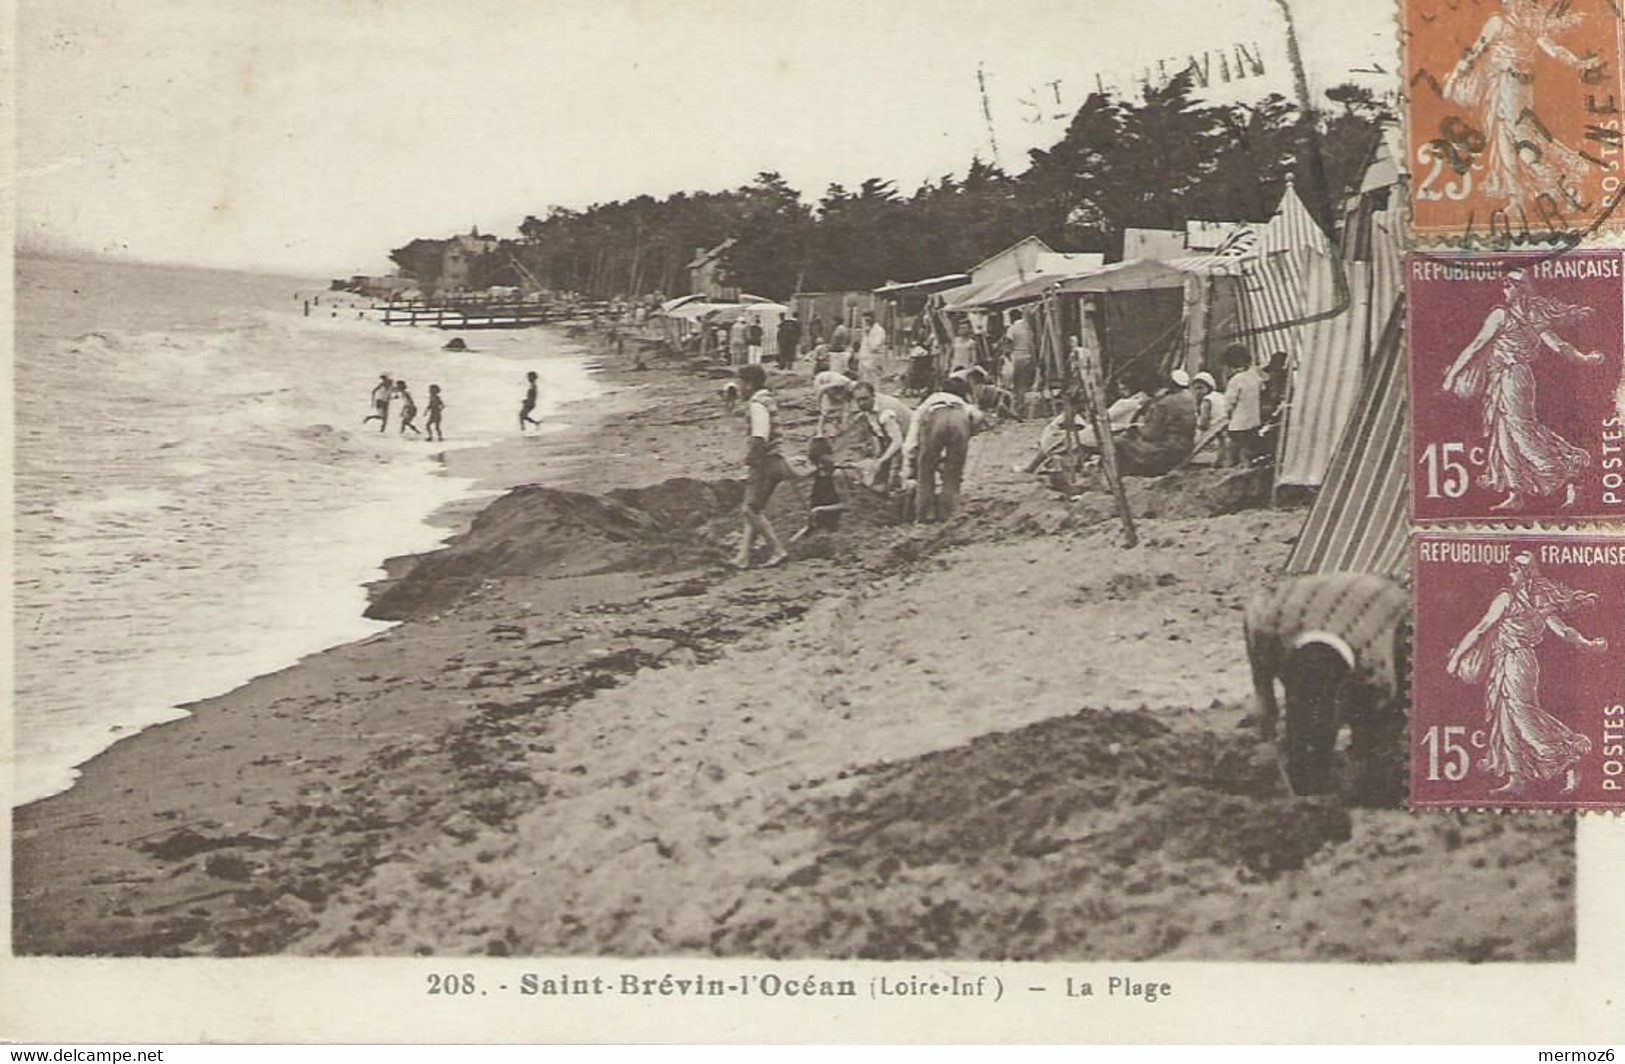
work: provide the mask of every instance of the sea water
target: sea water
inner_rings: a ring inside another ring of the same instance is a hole
[[[296,279],[197,269],[21,256],[17,261],[15,357],[15,805],[70,787],[77,764],[146,726],[183,715],[183,703],[218,694],[316,651],[388,628],[363,617],[366,583],[386,557],[433,548],[447,533],[424,522],[438,507],[469,494],[473,484],[440,474],[437,454],[516,435],[527,369],[539,373],[541,420],[560,404],[596,393],[582,353],[546,330],[469,332],[467,353],[441,350],[450,333],[384,324],[365,317],[367,301]],[[362,424],[379,373],[407,380],[424,424],[431,382],[444,390],[446,445],[398,434],[394,413],[387,434]]]

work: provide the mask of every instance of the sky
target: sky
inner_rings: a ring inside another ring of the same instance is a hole
[[[834,181],[853,187],[869,176],[893,179],[903,190],[966,167],[976,155],[1021,172],[1028,149],[1053,143],[1087,91],[1099,82],[1129,88],[1145,68],[1172,70],[1207,55],[1213,101],[1242,103],[1272,92],[1294,95],[1277,0],[1015,0],[999,5],[940,0],[679,0],[22,0],[17,9],[17,233],[20,247],[331,277],[388,270],[387,251],[417,236],[443,236],[472,227],[510,237],[525,215],[633,196],[742,186],[761,170],[776,170],[813,201]],[[1393,0],[1290,0],[1313,95],[1344,80],[1386,89],[1396,63]],[[1222,81],[1238,47],[1262,60],[1264,74]]]

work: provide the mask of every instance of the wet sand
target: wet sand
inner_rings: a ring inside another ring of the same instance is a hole
[[[592,409],[570,408],[565,431],[445,456],[452,472],[481,478],[499,498],[441,516],[467,532],[441,552],[393,562],[372,611],[404,623],[194,706],[193,715],[122,742],[86,765],[76,787],[14,814],[14,949],[25,954],[548,954],[1005,959],[1557,960],[1575,955],[1571,818],[1409,813],[1287,795],[1268,751],[1245,726],[1250,687],[1240,639],[1241,603],[1282,564],[1305,512],[1236,508],[1212,470],[1130,483],[1143,544],[1124,551],[1107,495],[1087,494],[1076,505],[1019,473],[1038,425],[1004,425],[974,440],[961,515],[945,526],[896,525],[887,502],[855,491],[840,534],[797,546],[787,567],[739,572],[725,565],[737,534],[742,427],[716,400],[720,378],[686,360],[653,355],[648,373],[627,370],[630,354],[602,370],[621,389]],[[789,441],[805,440],[816,417],[803,376],[775,378]],[[801,527],[806,484],[781,487],[770,514],[784,536]]]

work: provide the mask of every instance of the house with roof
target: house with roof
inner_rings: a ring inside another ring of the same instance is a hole
[[[723,271],[722,256],[737,243],[735,239],[730,237],[711,249],[696,248],[694,257],[686,266],[689,276],[689,294],[702,296],[715,301],[738,301],[740,294],[739,287],[725,284],[722,279]]]
[[[470,288],[475,260],[496,250],[500,242],[497,237],[490,235],[481,235],[475,225],[468,234],[458,234],[448,240],[442,252],[441,268],[436,288],[442,292],[458,291]]]

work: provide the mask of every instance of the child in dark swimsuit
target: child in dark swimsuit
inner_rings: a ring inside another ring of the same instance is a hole
[[[439,384],[430,384],[429,390],[426,427],[428,439],[443,441],[444,437],[441,425],[442,414],[445,407]]]
[[[808,455],[814,466],[809,501],[810,507],[808,529],[813,532],[833,532],[839,530],[841,515],[844,508],[837,482],[837,468],[831,442],[828,437],[814,437],[809,444]]]
[[[520,427],[522,432],[528,427],[540,427],[540,422],[531,416],[535,409],[538,401],[538,374],[534,371],[529,371],[527,375],[527,390],[521,408],[519,416]]]

